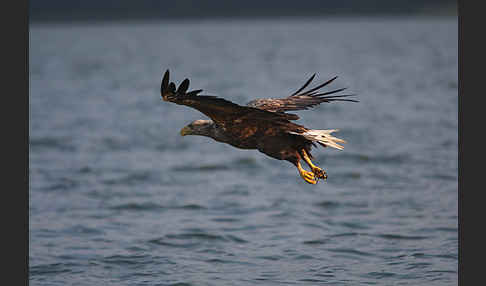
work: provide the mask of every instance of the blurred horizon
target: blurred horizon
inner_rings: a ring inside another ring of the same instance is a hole
[[[86,21],[145,20],[182,19],[246,18],[306,17],[331,16],[419,16],[457,16],[457,1],[445,0],[432,0],[422,1],[418,0],[398,1],[375,0],[371,1],[345,0],[336,2],[313,0],[302,2],[287,0],[280,0],[258,1],[254,0],[242,1],[200,1],[188,0],[170,1],[148,0],[135,1],[127,0],[116,0],[96,1],[92,0],[78,1],[46,0],[30,0],[29,5],[29,22],[61,22]]]

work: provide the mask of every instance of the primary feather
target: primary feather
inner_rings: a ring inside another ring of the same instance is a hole
[[[253,107],[274,112],[280,112],[301,110],[305,110],[325,102],[342,101],[359,102],[356,100],[347,98],[345,97],[356,96],[352,94],[338,95],[331,95],[345,90],[347,88],[341,88],[330,91],[319,93],[318,90],[329,84],[337,78],[337,76],[334,77],[320,85],[306,91],[303,91],[312,81],[316,75],[314,73],[306,82],[303,86],[286,98],[268,98],[252,100],[246,105]]]

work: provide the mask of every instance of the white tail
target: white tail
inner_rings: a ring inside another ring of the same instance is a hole
[[[343,151],[344,147],[336,143],[346,143],[346,141],[342,139],[333,136],[330,134],[339,130],[337,129],[332,129],[330,130],[309,130],[303,133],[289,132],[289,133],[303,136],[304,137],[309,140],[318,142],[323,144]]]

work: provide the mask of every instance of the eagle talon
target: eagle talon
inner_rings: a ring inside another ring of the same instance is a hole
[[[307,183],[312,184],[317,184],[318,180],[318,178],[316,178],[315,174],[311,172],[303,170],[299,170],[301,171],[299,172],[301,176]]]
[[[316,168],[312,168],[314,169],[312,170],[316,177],[326,180],[327,178],[327,173],[325,171],[318,167],[314,167]]]
[[[309,174],[304,175],[303,178],[307,183],[312,184],[317,184],[318,182],[318,178],[317,180],[314,176],[314,179],[313,177],[312,179],[313,175],[310,171]]]

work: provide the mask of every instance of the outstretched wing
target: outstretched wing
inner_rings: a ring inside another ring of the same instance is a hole
[[[257,99],[249,102],[247,106],[253,107],[274,112],[280,112],[300,110],[305,110],[324,102],[343,101],[358,102],[357,100],[345,98],[354,95],[350,94],[340,95],[332,95],[346,89],[347,88],[342,88],[326,92],[319,92],[319,89],[329,84],[337,78],[337,76],[332,78],[324,83],[307,91],[303,91],[311,82],[314,78],[316,74],[313,74],[302,87],[288,97],[286,98],[273,98]]]
[[[203,91],[200,89],[198,90],[188,91],[190,81],[186,78],[177,89],[174,82],[169,82],[169,70],[167,70],[163,77],[161,85],[161,95],[163,100],[191,107],[199,111],[209,117],[217,124],[223,127],[234,124],[238,119],[250,117],[255,120],[285,120],[292,119],[294,116],[278,112],[271,112],[247,106],[242,106],[221,98],[215,96],[203,95],[198,95]]]

